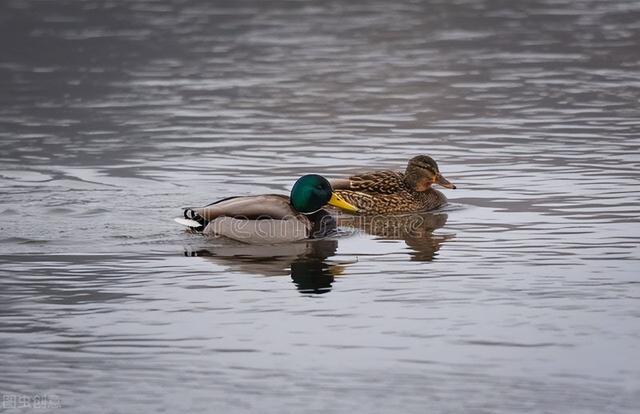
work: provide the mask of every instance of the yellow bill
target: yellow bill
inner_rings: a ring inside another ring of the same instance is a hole
[[[340,196],[334,192],[331,197],[331,198],[328,202],[328,204],[336,207],[342,210],[347,212],[352,213],[358,212],[358,208],[347,202]]]

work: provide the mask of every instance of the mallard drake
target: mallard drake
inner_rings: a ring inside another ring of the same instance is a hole
[[[364,173],[352,176],[346,179],[339,179],[331,181],[331,185],[336,193],[349,203],[357,207],[361,214],[392,214],[427,211],[441,207],[447,202],[447,198],[439,191],[432,188],[432,183],[447,188],[453,189],[457,188],[440,173],[437,163],[430,156],[422,155],[412,158],[408,163],[405,172],[387,171],[389,170]]]
[[[311,174],[303,176],[297,180],[292,189],[289,197],[277,194],[270,194],[251,196],[238,196],[223,199],[203,207],[184,209],[184,218],[174,219],[179,223],[206,235],[217,235],[248,243],[278,243],[325,237],[335,231],[336,226],[335,219],[323,207],[328,204],[347,212],[353,213],[359,210],[334,192],[328,180],[319,175]]]

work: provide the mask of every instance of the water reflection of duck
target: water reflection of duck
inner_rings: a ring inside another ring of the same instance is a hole
[[[265,245],[253,245],[237,243],[230,241],[211,250],[207,249],[193,252],[185,252],[186,255],[199,256],[218,264],[228,264],[243,272],[266,276],[278,276],[289,275],[299,291],[303,293],[324,293],[329,292],[336,276],[343,272],[343,265],[330,263],[325,260],[336,254],[338,243],[336,239],[321,239],[287,244]]]
[[[449,182],[439,171],[437,163],[429,156],[422,155],[412,158],[408,163],[405,172],[387,171],[372,172],[355,175],[345,179],[336,179],[331,182],[335,192],[351,204],[355,206],[364,214],[392,214],[429,211],[443,206],[448,200],[443,193],[432,188],[432,184],[437,184],[446,188],[455,189],[455,185]]]
[[[200,208],[188,208],[184,210],[184,218],[175,219],[177,222],[206,235],[219,235],[247,243],[276,243],[289,242],[313,238],[325,237],[335,231],[335,220],[323,207],[328,204],[348,212],[356,212],[356,208],[334,193],[329,182],[321,176],[311,174],[298,178],[291,191],[290,197],[274,194],[232,197],[221,200]]]
[[[382,216],[338,216],[338,222],[340,226],[358,229],[384,240],[403,240],[412,251],[412,260],[421,261],[431,261],[439,250],[443,243],[455,236],[433,234],[434,230],[443,227],[446,223],[448,216],[444,213],[422,213],[417,214]]]

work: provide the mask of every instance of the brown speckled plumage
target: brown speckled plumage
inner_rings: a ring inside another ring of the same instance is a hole
[[[340,179],[332,181],[333,189],[348,202],[358,207],[361,214],[392,214],[427,211],[439,208],[446,204],[447,200],[443,193],[430,187],[434,183],[450,188],[456,188],[440,174],[436,162],[428,156],[413,157],[409,162],[405,172],[385,171],[370,172],[352,176],[347,179]]]

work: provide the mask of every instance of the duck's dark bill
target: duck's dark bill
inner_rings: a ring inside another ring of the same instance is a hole
[[[347,212],[352,213],[358,212],[358,208],[347,202],[340,196],[333,192],[331,198],[328,202],[328,204]]]
[[[455,189],[456,187],[455,185],[450,182],[444,177],[440,174],[437,174],[436,178],[435,183],[443,187],[451,189]]]

